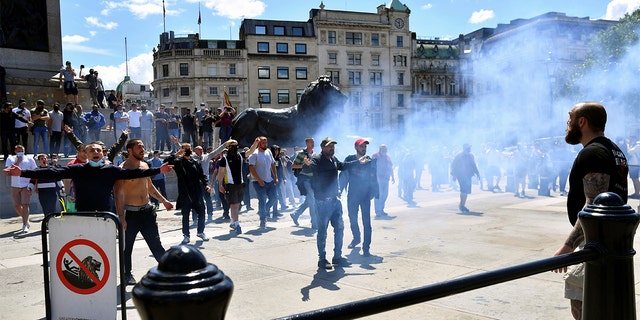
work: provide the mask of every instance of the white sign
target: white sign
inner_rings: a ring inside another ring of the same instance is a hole
[[[116,239],[117,233],[117,226],[114,220],[101,217],[94,217],[71,215],[66,215],[59,217],[54,217],[48,220],[49,254],[50,302],[52,319],[116,319],[117,311],[117,282],[116,275],[118,270],[116,257],[117,247]]]

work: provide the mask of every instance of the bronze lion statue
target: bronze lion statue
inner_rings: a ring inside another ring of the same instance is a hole
[[[239,142],[239,146],[250,146],[257,136],[265,136],[269,139],[269,143],[284,146],[291,146],[303,143],[306,136],[312,136],[325,121],[331,121],[331,116],[326,113],[330,110],[342,110],[347,98],[336,86],[332,84],[328,76],[320,76],[317,80],[310,83],[305,89],[298,104],[293,106],[281,109],[265,108],[256,109],[248,108],[237,115],[233,121],[231,137]]]

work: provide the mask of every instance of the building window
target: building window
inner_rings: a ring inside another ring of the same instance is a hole
[[[234,63],[230,63],[229,66],[229,75],[235,75],[236,73],[236,64]]]
[[[190,92],[189,87],[180,87],[180,96],[189,96]]]
[[[261,35],[265,35],[266,33],[266,26],[264,25],[257,25],[255,31],[256,34]]]
[[[269,51],[269,43],[267,42],[258,42],[257,45],[257,51],[261,53],[268,53]]]
[[[456,81],[451,81],[449,85],[449,86],[450,95],[457,95],[456,89],[456,85],[457,85]]]
[[[360,85],[361,83],[361,72],[357,71],[349,71],[349,84],[352,85]]]
[[[162,67],[162,76],[164,77],[168,77],[169,75],[169,68],[168,64],[163,64]]]
[[[330,77],[332,83],[335,84],[340,84],[340,72],[338,71],[328,71],[328,73]]]
[[[337,53],[333,52],[329,52],[331,53],[328,53],[328,64],[337,64]]]
[[[286,43],[277,43],[276,45],[277,53],[288,53],[288,44]]]
[[[359,108],[361,105],[361,92],[359,92],[355,91],[357,92],[352,92],[348,95],[350,96],[349,99],[350,102],[352,107],[354,107]]]
[[[274,26],[274,35],[285,35],[285,27],[281,26]]]
[[[382,85],[382,72],[371,72],[370,75],[370,84],[373,85],[378,85],[378,86]]]
[[[399,66],[404,67],[407,65],[407,61],[406,56],[398,55],[396,56],[394,56],[394,66]]]
[[[239,93],[237,93],[237,88],[235,87],[228,87],[227,90],[229,95],[234,96],[235,96]]]
[[[376,54],[372,54],[371,57],[371,65],[374,66],[379,66],[380,64],[380,55]]]
[[[234,41],[228,41],[226,42],[227,48],[228,49],[236,49],[236,42]]]
[[[169,88],[163,88],[162,91],[162,96],[165,97],[169,97],[170,93],[170,92]]]
[[[298,54],[305,54],[307,53],[307,49],[306,44],[295,44],[295,53]]]
[[[296,79],[307,79],[307,68],[305,67],[297,67],[296,70]]]
[[[302,95],[303,95],[304,91],[303,89],[300,89],[296,90],[296,103],[299,103]]]
[[[362,45],[362,33],[348,32],[346,32],[346,44],[349,45]]]
[[[400,85],[404,85],[404,73],[402,72],[398,72],[397,75],[397,84]]]
[[[350,65],[361,65],[361,54],[351,53],[349,53],[347,54],[348,58],[347,64]]]
[[[373,92],[371,98],[371,103],[372,107],[376,110],[381,110],[382,106],[382,101],[383,93],[381,92]]]
[[[207,67],[207,71],[209,76],[216,76],[218,74],[217,69],[217,64],[209,64]]]
[[[328,31],[328,43],[331,44],[335,44],[336,42],[336,32],[334,31]]]
[[[286,67],[277,67],[277,78],[280,79],[289,79],[289,69]]]
[[[277,95],[278,93],[278,104],[289,104],[289,90],[285,89],[279,89]]]
[[[262,103],[265,104],[270,104],[271,102],[271,97],[270,90],[268,89],[260,89],[259,91],[258,89],[259,98],[261,98]]]
[[[258,67],[258,78],[261,79],[269,79],[270,77],[270,69],[268,66],[264,66],[262,67]]]
[[[442,95],[442,81],[439,79],[438,78],[435,82],[435,95]]]
[[[302,27],[292,27],[292,35],[295,36],[302,36],[304,35]]]
[[[397,97],[397,107],[402,108],[405,106],[404,101],[404,94],[398,94]]]
[[[181,63],[179,64],[180,76],[188,76],[189,74],[189,67],[188,63]]]
[[[397,47],[403,47],[403,36],[397,36]]]
[[[213,96],[217,96],[218,94],[218,88],[216,87],[209,87],[209,95]]]
[[[379,46],[379,34],[377,33],[372,33],[371,36],[371,45],[374,46]]]

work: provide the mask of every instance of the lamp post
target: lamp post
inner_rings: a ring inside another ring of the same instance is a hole
[[[546,60],[547,73],[549,85],[549,119],[553,119],[553,107],[554,99],[553,95],[554,89],[553,91],[556,81],[556,69],[557,63],[553,57],[552,52],[548,52],[548,56]]]

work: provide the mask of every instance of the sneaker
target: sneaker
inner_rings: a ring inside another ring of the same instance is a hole
[[[137,282],[134,277],[130,274],[129,274],[125,276],[125,285],[135,285]]]
[[[356,247],[360,242],[360,240],[358,240],[354,239],[348,246],[349,249],[352,249]]]
[[[298,217],[296,214],[292,213],[291,215],[290,213],[290,216],[296,226],[299,226]]]
[[[202,239],[204,241],[209,241],[209,239],[203,231],[202,233],[198,233],[197,236],[198,237]]]
[[[318,266],[319,268],[323,268],[327,270],[331,270],[333,267],[333,266],[328,260],[324,259],[320,259],[318,262]]]
[[[190,242],[190,237],[186,235],[185,235],[183,239],[182,244],[186,244]]]
[[[233,222],[229,225],[230,229],[235,230],[236,228],[236,224]]]
[[[222,218],[222,220],[230,220],[230,216],[228,215],[223,215]]]
[[[342,257],[335,257],[332,259],[332,263],[334,267],[343,266],[341,267],[350,266],[351,264],[346,258]]]
[[[238,224],[235,229],[236,235],[238,235],[242,234],[242,230],[240,225]]]
[[[30,228],[29,224],[26,224],[25,226],[24,224],[21,230],[22,233],[28,233],[29,231],[29,226]]]

